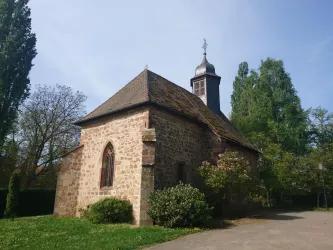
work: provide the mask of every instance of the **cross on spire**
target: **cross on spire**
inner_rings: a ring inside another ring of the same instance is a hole
[[[204,43],[202,47],[204,50],[204,55],[206,55],[206,50],[208,45],[205,38],[203,39],[204,41]]]

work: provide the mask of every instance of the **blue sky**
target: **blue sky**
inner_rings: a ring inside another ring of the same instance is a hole
[[[85,93],[88,98],[86,103],[87,111],[91,111],[111,96],[142,71],[147,63],[150,70],[189,90],[190,90],[190,78],[194,76],[194,70],[201,62],[203,37],[208,41],[207,57],[210,62],[215,65],[216,71],[222,78],[220,87],[221,109],[227,116],[231,112],[230,99],[232,91],[232,83],[237,72],[239,63],[246,60],[251,68],[257,68],[261,60],[270,57],[283,60],[286,68],[301,99],[304,108],[315,107],[320,105],[333,112],[333,1],[327,0],[310,1],[302,0],[267,1],[263,0],[232,0],[228,1],[194,0],[143,1],[83,0],[31,0],[30,5],[32,13],[32,29],[36,33],[38,54],[34,61],[34,65],[30,75],[33,90],[37,84],[63,84]]]

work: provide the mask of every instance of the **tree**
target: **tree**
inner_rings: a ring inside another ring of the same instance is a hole
[[[239,72],[235,79],[233,96],[239,96],[236,101],[232,101],[232,112],[231,117],[232,121],[240,132],[249,138],[255,145],[259,142],[250,139],[254,133],[263,133],[274,143],[282,145],[283,149],[293,152],[297,154],[302,154],[306,149],[308,136],[307,131],[307,113],[302,109],[300,100],[297,95],[297,93],[292,84],[290,76],[285,70],[282,61],[269,58],[261,62],[261,65],[257,71],[252,70],[249,75],[239,74],[243,72],[244,63],[241,63]],[[243,84],[238,83],[241,77]]]
[[[37,167],[41,166],[46,167],[54,167],[61,156],[61,155],[79,144],[80,131],[79,127],[73,125],[73,122],[80,118],[84,113],[84,103],[86,96],[80,92],[73,92],[70,87],[58,85],[54,86],[48,86],[38,86],[36,92],[33,93],[27,102],[23,105],[22,112],[19,121],[19,131],[18,139],[20,146],[20,151],[21,163],[26,169],[30,176],[34,176]]]
[[[244,84],[245,86],[244,82],[247,77],[249,72],[248,68],[248,64],[247,62],[243,62],[239,65],[238,74],[235,78],[235,82],[234,80],[233,85],[234,90],[232,95],[231,98],[231,104],[233,109],[236,109],[242,106],[243,105],[239,105],[239,102],[243,101],[241,96],[245,87]],[[239,112],[242,110],[236,110]],[[235,111],[234,114],[236,113]]]
[[[294,153],[283,150],[281,145],[277,144],[268,144],[266,150],[265,148],[265,153],[262,157],[263,165],[261,169],[261,176],[264,181],[265,185],[270,192],[274,191],[280,193],[282,197],[282,194],[295,195],[303,194],[307,193],[311,191],[308,181],[310,170],[306,164],[306,158],[300,156],[296,156]]]
[[[253,173],[251,173],[251,168],[248,161],[245,160],[238,152],[226,151],[224,154],[220,154],[216,164],[212,164],[206,161],[203,162],[201,167],[198,170],[199,175],[203,177],[205,185],[215,193],[217,199],[223,198],[224,207],[226,207],[234,201],[238,201],[245,199],[251,202],[261,202],[262,187]],[[219,201],[214,201],[218,204],[219,204]]]
[[[325,187],[327,194],[331,194],[333,191],[333,143],[327,143],[319,147],[314,148],[307,158],[307,162],[306,163],[309,169],[308,182],[311,189],[311,192],[317,194],[317,206],[319,206],[319,200],[321,193],[322,195],[324,190],[323,185],[325,182]],[[322,164],[324,167],[323,171],[319,170],[319,164]],[[322,182],[324,178],[324,183]],[[333,202],[333,200],[330,201]]]
[[[329,113],[328,110],[325,109],[321,107],[317,107],[317,108],[309,110],[310,116],[310,127],[311,141],[314,145],[314,146],[318,147],[327,143],[332,143],[333,141],[333,113]]]
[[[30,0],[0,0],[0,149],[4,142],[5,138],[10,130],[16,118],[19,106],[27,97],[29,93],[29,89],[30,81],[28,75],[33,65],[32,62],[37,53],[35,48],[36,42],[35,34],[31,32],[31,26],[30,9],[27,5]]]
[[[8,188],[8,192],[6,201],[6,205],[5,216],[7,217],[11,217],[13,221],[15,216],[16,218],[19,204],[19,200],[20,182],[20,178],[19,173],[17,170],[13,172],[11,176]]]
[[[261,158],[259,162],[260,176],[264,180],[265,186],[269,194],[273,191],[278,191],[282,193],[302,193],[309,189],[305,181],[306,167],[304,164],[300,164],[300,157],[307,152],[308,146],[308,113],[302,109],[300,100],[288,74],[285,69],[282,61],[268,58],[260,64],[258,70],[247,71],[247,62],[240,63],[238,74],[235,78],[234,85],[234,89],[231,102],[232,106],[231,120],[239,131],[249,139],[262,153]]]
[[[311,188],[311,192],[317,194],[317,206],[320,206],[320,196],[323,192],[324,188],[323,185],[325,182],[325,189],[329,195],[333,190],[333,122],[333,114],[328,112],[329,111],[321,107],[318,107],[313,109],[309,109],[310,119],[309,118],[310,141],[312,148],[307,158],[307,165],[310,170],[309,178],[308,181]],[[323,171],[319,170],[318,165],[320,164],[324,165]]]
[[[0,150],[0,188],[4,188],[8,187],[9,182],[11,174],[16,168],[17,164],[18,150],[18,146],[15,140],[11,139],[12,140],[7,140],[3,146],[3,151],[1,152]]]

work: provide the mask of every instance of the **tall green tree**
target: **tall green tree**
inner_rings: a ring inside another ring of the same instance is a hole
[[[8,217],[12,218],[12,221],[17,215],[17,214],[19,203],[20,180],[20,176],[18,171],[16,169],[12,174],[10,180],[8,188],[8,192],[6,200],[6,203],[5,216]]]
[[[234,90],[231,103],[232,107],[231,119],[239,131],[249,139],[263,153],[260,162],[260,171],[266,187],[269,192],[276,191],[283,193],[300,193],[308,191],[309,189],[305,182],[306,177],[299,160],[302,155],[306,152],[308,143],[308,113],[302,109],[300,100],[289,76],[285,69],[282,61],[268,58],[260,63],[261,64],[257,70],[249,70],[246,62],[239,64],[239,70],[234,82]]]
[[[245,79],[247,78],[249,71],[247,62],[242,62],[239,66],[238,73],[234,80],[233,85],[234,90],[232,95],[231,98],[231,104],[234,110],[234,114],[237,114],[243,111],[238,109],[243,106],[244,108],[244,105],[239,105],[239,101],[240,103],[242,100],[242,94],[244,90],[245,86]]]
[[[244,62],[240,64],[238,74],[235,79],[234,84],[234,91],[232,97],[232,108],[231,119],[239,131],[251,139],[255,133],[263,133],[273,143],[281,144],[283,149],[299,154],[305,151],[308,137],[307,130],[307,113],[302,109],[300,100],[288,74],[285,69],[282,61],[268,58],[262,62],[258,70],[251,70],[248,74],[244,74],[244,65],[248,64]],[[261,143],[252,138],[252,142],[255,144]]]
[[[11,140],[7,140],[3,146],[3,151],[1,155],[0,153],[0,188],[4,188],[8,187],[9,182],[12,172],[16,169],[17,165],[17,160],[18,156],[19,146],[16,141],[13,139]]]
[[[0,0],[0,147],[1,147],[17,116],[17,112],[20,104],[28,97],[30,82],[28,75],[33,65],[32,62],[37,53],[35,48],[36,42],[36,36],[31,30],[31,26],[30,9],[27,4],[28,4],[29,0]]]

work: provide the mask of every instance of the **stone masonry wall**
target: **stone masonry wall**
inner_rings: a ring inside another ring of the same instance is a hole
[[[178,164],[184,164],[187,182],[197,186],[199,180],[195,169],[200,166],[203,160],[207,160],[213,162],[217,159],[218,155],[228,149],[238,152],[249,161],[251,166],[256,170],[257,160],[257,155],[253,152],[219,137],[208,128],[197,124],[185,118],[171,114],[163,110],[156,108],[151,108],[150,113],[150,125],[156,129],[156,154],[155,177],[155,188],[161,188],[178,184]]]
[[[140,224],[140,198],[142,165],[142,150],[143,146],[142,139],[142,130],[148,127],[148,108],[141,108],[135,110],[95,121],[89,125],[85,125],[82,129],[81,136],[81,144],[85,144],[82,155],[82,162],[80,179],[79,181],[80,185],[78,198],[77,215],[79,215],[80,208],[85,208],[90,204],[98,200],[108,197],[117,197],[123,199],[128,199],[133,205],[134,215],[136,224]],[[111,141],[115,151],[115,169],[113,186],[100,188],[100,179],[102,164],[103,153],[106,146]]]
[[[205,158],[204,132],[205,128],[189,120],[157,108],[151,108],[150,113],[150,123],[151,127],[155,127],[156,133],[156,148],[155,181],[155,188],[161,189],[160,188],[177,185],[179,181],[178,176],[178,165],[183,164],[185,178],[187,182],[195,185],[197,175],[195,170]]]
[[[223,138],[221,138],[217,136],[210,130],[206,130],[205,133],[206,143],[206,147],[208,150],[207,154],[207,159],[213,162],[218,159],[218,155],[226,151],[226,150],[239,152],[241,156],[245,158],[249,163],[252,169],[252,171],[256,171],[257,169],[257,160],[258,156],[255,152],[238,145]]]
[[[81,146],[63,157],[63,160],[58,177],[57,184],[56,194],[54,208],[54,214],[57,216],[75,216],[76,214],[78,193],[79,193],[79,181],[80,175],[83,146]]]

